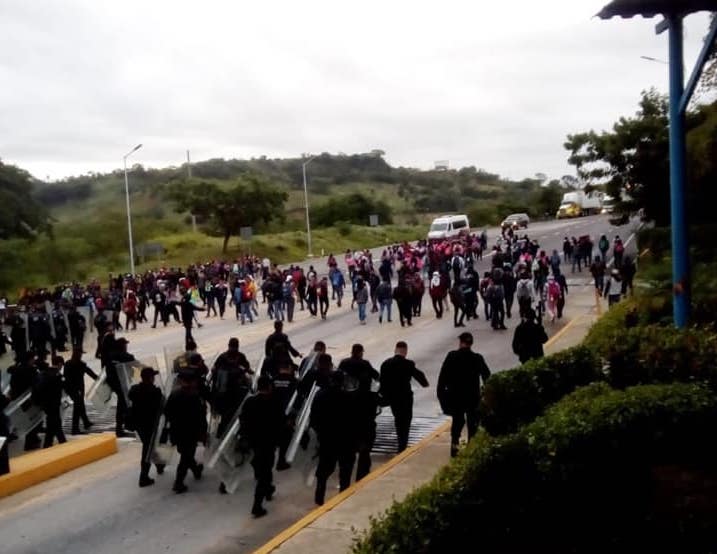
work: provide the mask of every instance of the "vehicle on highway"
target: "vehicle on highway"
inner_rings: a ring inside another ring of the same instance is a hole
[[[556,214],[556,219],[570,218],[596,214],[600,213],[602,208],[602,193],[594,192],[586,194],[583,190],[564,193],[559,209]]]
[[[607,194],[603,199],[601,213],[604,214],[609,214],[613,213],[615,205],[615,199]]]
[[[447,215],[441,216],[433,220],[427,236],[428,240],[440,240],[459,237],[470,234],[470,224],[467,216],[462,214],[457,215]]]
[[[516,213],[508,216],[502,221],[501,226],[501,230],[504,231],[510,228],[517,230],[521,228],[527,229],[530,222],[529,216],[525,213]]]

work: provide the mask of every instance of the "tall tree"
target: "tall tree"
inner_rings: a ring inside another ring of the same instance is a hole
[[[178,211],[186,211],[208,219],[211,230],[223,237],[223,253],[227,252],[228,243],[230,238],[239,234],[241,227],[255,225],[261,222],[267,223],[273,219],[281,219],[284,215],[284,205],[288,197],[287,192],[275,186],[260,176],[251,174],[240,177],[228,190],[213,183],[204,181],[192,181],[172,184],[169,188],[169,196],[175,203]]]
[[[33,197],[34,180],[29,173],[12,165],[5,164],[0,161],[0,238],[4,239],[17,237],[22,238],[32,238],[39,232],[51,233],[51,227],[47,212]]]

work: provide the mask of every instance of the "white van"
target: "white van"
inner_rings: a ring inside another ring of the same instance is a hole
[[[427,236],[428,240],[440,240],[454,238],[470,234],[470,228],[469,221],[466,215],[460,215],[447,215],[436,218],[432,223]]]

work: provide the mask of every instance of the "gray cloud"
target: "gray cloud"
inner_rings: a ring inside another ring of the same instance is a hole
[[[542,171],[556,177],[570,171],[562,145],[567,133],[608,127],[618,116],[633,113],[641,90],[654,86],[666,91],[667,67],[641,60],[640,55],[666,58],[667,37],[654,35],[655,20],[603,21],[591,18],[606,0],[552,0],[537,3],[526,0],[486,8],[475,2],[364,2],[359,5],[322,1],[304,3],[274,2],[248,6],[240,2],[66,2],[9,0],[0,5],[0,97],[0,156],[39,175],[54,177],[118,167],[123,154],[139,141],[146,145],[133,160],[148,165],[180,164],[188,147],[195,158],[299,155],[303,152],[385,150],[391,163],[429,168],[434,160],[449,159],[453,166],[472,164],[516,178]],[[687,20],[687,60],[694,59],[708,24],[705,15]]]

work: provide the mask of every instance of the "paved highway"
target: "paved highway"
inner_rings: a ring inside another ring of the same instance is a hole
[[[139,450],[136,441],[123,440],[119,454],[0,501],[0,550],[3,554],[69,552],[75,554],[133,552],[148,554],[171,552],[178,554],[211,551],[217,544],[233,546],[236,552],[250,552],[313,508],[313,490],[305,484],[313,466],[307,456],[299,457],[291,470],[275,474],[277,492],[274,502],[266,504],[270,515],[255,521],[249,514],[253,489],[253,477],[249,473],[235,495],[220,496],[217,492],[218,480],[210,470],[199,483],[188,478],[190,492],[178,497],[171,492],[174,468],[170,467],[165,475],[157,478],[156,485],[147,489],[137,488]],[[393,323],[380,325],[375,314],[369,314],[368,326],[358,326],[358,312],[348,309],[349,301],[340,310],[332,303],[327,320],[311,319],[307,312],[298,312],[295,322],[284,327],[295,347],[307,354],[316,340],[325,340],[335,362],[348,355],[352,342],[364,344],[367,359],[376,367],[391,354],[396,340],[407,340],[410,355],[426,373],[432,387],[416,390],[414,414],[428,421],[441,415],[435,396],[435,385],[441,363],[447,351],[456,347],[458,331],[453,327],[452,316],[437,321],[426,296],[422,317],[415,320],[412,328],[401,328],[396,316]],[[262,354],[264,340],[271,330],[271,323],[264,315],[257,324],[240,326],[231,314],[226,320],[210,319],[209,323],[194,333],[201,350],[207,357],[224,349],[230,336],[239,336],[243,350],[254,364]],[[605,232],[611,239],[617,232],[624,240],[631,235],[632,227],[612,228],[604,215],[576,220],[543,222],[531,225],[528,236],[538,239],[543,249],[561,249],[563,237],[589,234],[594,238]],[[516,366],[517,360],[511,350],[512,330],[517,323],[516,317],[507,322],[509,331],[493,331],[483,319],[467,322],[467,329],[475,334],[475,349],[482,353],[493,371]],[[163,348],[182,349],[183,329],[175,324],[169,328],[128,333],[130,349],[138,358],[161,357]],[[569,281],[578,285],[574,292],[589,292],[588,271],[574,278],[568,270]],[[326,268],[324,259],[313,262],[321,274]],[[376,454],[375,463],[380,463],[386,456]],[[498,230],[490,229],[489,238],[494,239]],[[488,268],[487,258],[478,269]]]

